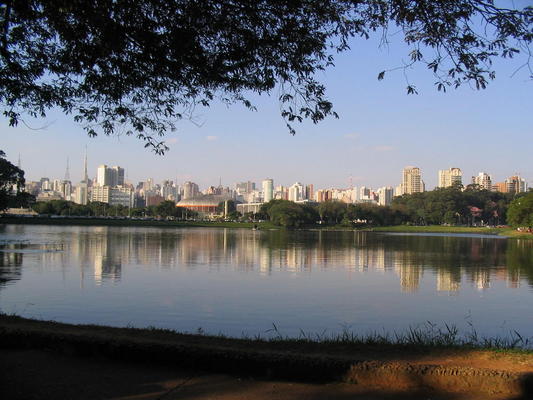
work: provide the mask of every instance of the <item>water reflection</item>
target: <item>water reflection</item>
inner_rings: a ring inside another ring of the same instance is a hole
[[[7,240],[0,244],[0,287],[10,281],[20,279],[25,257],[38,257],[37,267],[43,270],[60,267],[65,270],[79,264],[81,282],[91,278],[97,285],[107,281],[117,283],[121,281],[124,265],[136,265],[144,268],[193,270],[201,267],[213,271],[229,269],[241,272],[254,272],[266,278],[280,271],[296,274],[309,274],[316,270],[342,270],[361,273],[369,272],[397,275],[401,291],[409,293],[418,291],[425,274],[429,272],[436,291],[456,295],[464,284],[480,290],[489,289],[493,281],[505,281],[508,288],[518,288],[523,282],[533,287],[533,242],[523,240],[505,240],[480,237],[424,236],[393,235],[358,232],[338,232],[310,231],[302,232],[213,229],[168,229],[97,227],[86,228],[78,227],[51,229],[50,243],[43,242],[43,236],[31,237],[31,226],[23,230],[16,226],[9,233],[20,241],[27,240],[30,244],[12,243]],[[44,249],[44,252],[28,253],[28,249]]]

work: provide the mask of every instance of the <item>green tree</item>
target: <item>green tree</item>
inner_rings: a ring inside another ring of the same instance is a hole
[[[321,83],[316,78],[318,72],[333,64],[335,54],[348,50],[350,38],[369,38],[374,31],[386,36],[388,30],[401,31],[409,48],[407,69],[416,63],[424,63],[436,77],[436,89],[441,90],[468,82],[481,90],[495,75],[490,62],[496,57],[510,58],[524,48],[527,57],[531,40],[532,8],[497,7],[494,0],[360,0],[234,0],[136,0],[122,1],[42,0],[22,1],[8,0],[0,4],[0,103],[10,124],[15,126],[25,114],[43,118],[50,109],[58,108],[84,126],[89,135],[110,134],[120,131],[137,136],[160,153],[167,149],[157,136],[175,128],[175,121],[187,116],[196,104],[207,106],[215,97],[229,104],[237,102],[253,110],[248,94],[280,92],[281,114],[294,134],[292,123],[309,117],[315,123],[330,115],[336,115]],[[414,85],[407,85],[407,93],[417,93]],[[382,80],[384,71],[376,75]]]
[[[318,212],[322,221],[332,224],[336,224],[340,223],[343,219],[347,208],[347,204],[339,201],[330,201],[321,202],[318,207]]]
[[[22,201],[23,194],[21,195],[25,182],[24,173],[21,169],[14,165],[5,158],[5,153],[0,149],[0,212],[11,206],[16,206],[17,201]]]
[[[272,223],[276,225],[288,228],[292,228],[299,227],[304,224],[305,219],[305,215],[303,209],[297,204],[293,202],[284,200],[279,200],[268,209],[268,214]]]
[[[514,226],[522,226],[533,227],[533,192],[529,192],[528,194],[517,198],[510,203],[507,213],[507,219],[510,224]]]
[[[170,200],[169,200],[161,202],[159,205],[156,206],[156,212],[158,216],[165,218],[170,217],[174,217],[178,215],[175,202]]]

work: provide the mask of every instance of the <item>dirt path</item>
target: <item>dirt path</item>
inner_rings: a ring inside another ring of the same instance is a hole
[[[533,399],[533,353],[482,351],[463,348],[437,348],[420,346],[368,345],[349,343],[333,343],[325,344],[288,341],[268,342],[182,334],[167,331],[73,325],[0,315],[0,399],[259,399],[323,399],[477,399]]]
[[[71,356],[42,350],[10,350],[2,349],[0,355],[0,397],[6,400],[54,400],[72,399],[87,400],[91,399],[140,400],[251,400],[316,400],[320,399],[337,400],[420,400],[424,399],[441,400],[501,400],[510,398],[503,396],[469,393],[460,394],[440,393],[435,391],[370,389],[351,384],[341,383],[317,384],[255,379],[250,377],[215,374],[205,374],[172,368],[135,363],[119,362],[101,358]]]

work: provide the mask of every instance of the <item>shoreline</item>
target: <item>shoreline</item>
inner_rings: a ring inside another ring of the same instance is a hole
[[[392,384],[401,387],[429,387],[434,389],[454,391],[469,391],[473,389],[488,393],[523,394],[533,383],[533,351],[507,351],[456,346],[452,347],[359,343],[341,341],[329,343],[276,339],[267,341],[254,339],[233,339],[217,336],[186,334],[160,329],[116,328],[93,325],[75,325],[49,321],[41,321],[2,314],[0,318],[0,349],[38,349],[85,358],[95,357],[139,363],[166,365],[219,373],[313,382],[342,382],[374,387]]]
[[[260,230],[284,230],[284,228],[273,225],[268,222],[228,222],[189,221],[146,220],[132,219],[90,218],[45,218],[33,217],[29,218],[19,217],[8,217],[2,216],[0,220],[0,224],[43,225],[74,226],[103,226],[181,228],[195,227],[212,228],[251,229],[256,227]],[[324,231],[345,231],[349,232],[358,231],[368,232],[421,233],[480,234],[504,237],[511,239],[533,239],[533,233],[521,232],[509,227],[480,227],[446,226],[435,225],[425,226],[400,225],[392,226],[360,227],[329,226],[317,225],[299,228],[293,230]]]

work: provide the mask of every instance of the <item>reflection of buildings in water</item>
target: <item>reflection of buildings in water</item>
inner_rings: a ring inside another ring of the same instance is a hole
[[[82,285],[86,275],[91,277],[96,284],[100,284],[105,280],[120,281],[121,277],[122,262],[129,259],[131,244],[131,233],[121,231],[110,233],[108,227],[96,227],[76,232],[77,240],[70,241],[69,250],[70,254],[82,262],[80,271],[81,275]],[[85,269],[93,270],[88,274],[85,273]]]
[[[259,269],[260,275],[265,276],[271,275],[272,271],[272,263],[271,250],[267,248],[263,248],[259,249]]]
[[[482,290],[490,288],[490,280],[491,282],[490,270],[484,269],[478,269],[478,270],[472,272],[472,281],[475,285],[478,290]]]
[[[394,266],[394,270],[400,278],[400,284],[403,292],[414,292],[418,290],[421,279],[423,275],[423,268],[417,252],[409,251],[399,251],[395,253]]]
[[[459,273],[459,275],[453,274],[448,270],[444,269],[437,269],[437,291],[457,292],[459,290],[461,282],[461,277]]]
[[[177,230],[143,229],[120,229],[104,227],[82,228],[74,234],[78,238],[70,242],[68,252],[47,255],[49,262],[69,264],[69,256],[81,260],[85,268],[91,269],[90,275],[99,283],[107,279],[120,281],[122,265],[132,262],[151,268],[195,268],[199,265],[206,265],[211,269],[230,268],[237,271],[257,271],[265,277],[280,269],[296,273],[307,271],[316,266],[320,269],[336,268],[347,271],[386,271],[394,268],[400,279],[402,290],[407,292],[416,291],[423,275],[423,268],[428,262],[449,265],[450,269],[435,268],[437,291],[457,292],[461,286],[461,275],[472,268],[465,269],[460,258],[455,255],[468,251],[469,243],[458,249],[455,241],[449,241],[444,260],[434,258],[440,248],[426,250],[423,243],[414,250],[407,250],[402,241],[369,240],[370,236],[356,232],[352,236],[336,234],[330,235],[320,232],[315,236],[311,235],[303,241],[289,241],[275,232],[221,229],[183,229]],[[489,288],[491,279],[506,279],[510,287],[518,287],[520,282],[520,271],[508,272],[506,268],[500,267],[491,271],[482,270],[470,279],[480,288]],[[481,253],[478,246],[472,250],[475,257],[492,252],[490,246],[484,242]]]
[[[419,287],[420,281],[423,275],[423,269],[419,266],[415,266],[405,265],[399,267],[400,284],[403,292],[413,292],[417,291]]]

